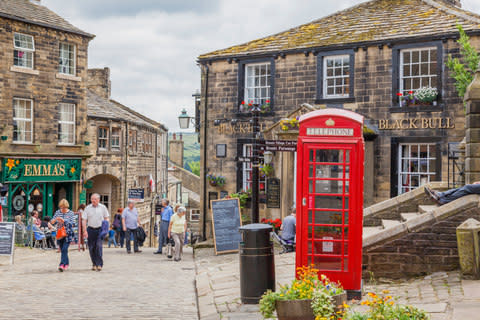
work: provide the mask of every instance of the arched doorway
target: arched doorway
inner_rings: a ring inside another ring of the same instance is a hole
[[[123,207],[123,195],[121,191],[121,184],[120,180],[116,177],[111,175],[105,174],[99,174],[87,180],[92,180],[92,187],[87,190],[87,204],[90,203],[90,198],[93,193],[98,193],[100,196],[100,202],[106,206],[112,216],[117,212],[118,208]]]

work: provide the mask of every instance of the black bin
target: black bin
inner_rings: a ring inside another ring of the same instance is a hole
[[[241,300],[243,304],[257,304],[264,292],[270,289],[275,291],[275,272],[273,242],[270,239],[271,226],[267,224],[249,224],[239,228],[242,238],[240,245],[240,278]]]

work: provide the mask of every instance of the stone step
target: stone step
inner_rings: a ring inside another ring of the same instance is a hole
[[[419,208],[419,212],[422,213],[426,213],[434,210],[440,206],[437,205],[419,205],[418,208]]]
[[[402,223],[401,221],[396,220],[382,219],[382,224],[384,229],[390,229],[388,228],[394,227]]]
[[[375,234],[380,231],[383,230],[383,227],[379,226],[375,227],[364,227],[363,230],[363,238],[365,238],[374,234]]]
[[[417,212],[413,212],[411,213],[401,213],[401,216],[403,221],[407,221],[411,219],[415,218],[421,214]]]

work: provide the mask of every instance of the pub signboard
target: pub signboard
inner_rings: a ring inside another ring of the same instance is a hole
[[[4,158],[2,162],[2,182],[9,183],[34,182],[72,182],[80,180],[81,168],[81,159],[33,159],[11,158]]]

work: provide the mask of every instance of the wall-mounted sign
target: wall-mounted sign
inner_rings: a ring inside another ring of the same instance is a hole
[[[139,202],[144,202],[144,189],[142,188],[135,188],[133,189],[128,189],[128,201]]]
[[[353,136],[354,132],[353,128],[307,128],[306,133],[309,136],[315,135],[316,136]]]
[[[454,121],[450,118],[433,117],[431,118],[409,118],[393,120],[394,119],[379,119],[378,126],[379,130],[395,130],[418,129],[451,129],[455,128]]]
[[[81,159],[31,159],[9,158],[4,158],[2,164],[3,169],[2,178],[2,182],[45,182],[68,181],[80,181],[81,165]]]
[[[281,196],[280,191],[280,180],[277,178],[268,178],[267,181],[267,185],[266,198],[267,208],[280,208],[280,200]]]
[[[1,224],[0,222],[0,255],[4,255],[12,257],[11,258],[11,263],[13,263],[14,244],[15,234],[15,223],[6,222],[2,222]]]
[[[297,148],[297,141],[283,140],[265,140],[263,145],[259,149],[265,151],[270,151],[274,152],[278,151],[283,152],[296,152]]]
[[[234,135],[237,134],[251,134],[252,132],[252,127],[251,123],[247,122],[238,122],[234,124],[228,123],[223,123],[217,126],[217,130],[218,134]],[[260,125],[260,131],[264,130],[266,126],[266,124],[262,123]]]
[[[227,155],[227,145],[225,144],[216,144],[216,157],[219,158],[225,158]]]

